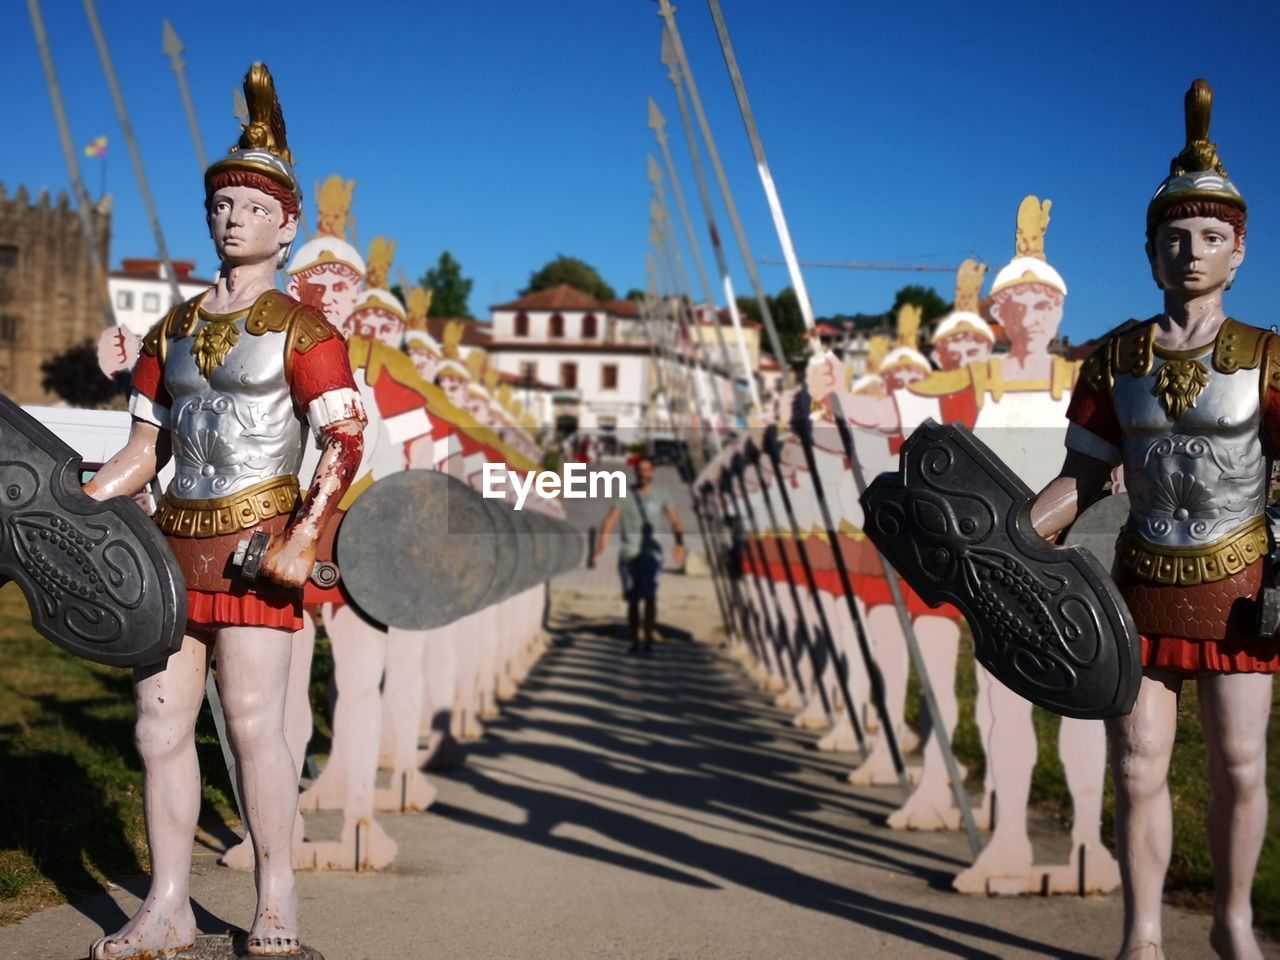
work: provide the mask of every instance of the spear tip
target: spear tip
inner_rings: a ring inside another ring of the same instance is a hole
[[[652,154],[648,154],[647,175],[650,182],[654,184],[660,183],[663,175],[661,168]]]
[[[180,57],[184,50],[183,44],[167,18],[163,22],[163,54],[176,61]]]
[[[665,126],[665,118],[658,107],[651,95],[648,99],[648,126],[657,133],[661,133]]]

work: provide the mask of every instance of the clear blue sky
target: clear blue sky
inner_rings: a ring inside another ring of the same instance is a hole
[[[1012,253],[1015,207],[1026,192],[1054,200],[1047,252],[1070,286],[1064,331],[1077,340],[1159,305],[1142,252],[1144,205],[1183,142],[1181,98],[1192,78],[1206,76],[1217,93],[1213,130],[1227,168],[1251,205],[1248,260],[1228,301],[1234,315],[1266,326],[1274,321],[1272,278],[1280,253],[1280,19],[1275,4],[1133,3],[894,3],[722,0],[798,250],[807,259],[956,263],[972,249],[997,269]],[[262,3],[240,8],[222,3],[98,2],[172,256],[195,259],[203,276],[216,266],[203,221],[201,184],[174,77],[161,51],[161,17],[168,15],[186,45],[189,80],[208,152],[224,151],[238,135],[231,95],[252,60],[267,61],[277,80],[312,219],[314,185],[333,172],[356,180],[357,231],[362,248],[378,233],[400,241],[396,265],[414,279],[448,247],[474,279],[473,313],[514,296],[534,269],[559,252],[585,258],[619,291],[643,286],[648,214],[646,96],[653,94],[669,119],[673,150],[695,212],[694,183],[671,87],[659,62],[660,23],[652,0],[484,0],[381,3]],[[44,0],[45,16],[78,150],[100,133],[110,138],[107,190],[116,199],[112,257],[153,255],[155,247],[83,11],[74,0]],[[14,2],[4,12],[0,88],[6,91],[0,183],[58,190],[69,183],[25,6]],[[683,0],[677,16],[756,258],[780,253],[705,4]],[[807,273],[818,314],[882,310],[900,285],[925,279],[950,298],[950,275],[813,270]],[[720,213],[737,288],[750,292],[724,213]],[[788,284],[783,267],[763,267],[766,286],[773,292]],[[81,158],[91,192],[98,191],[98,161]]]

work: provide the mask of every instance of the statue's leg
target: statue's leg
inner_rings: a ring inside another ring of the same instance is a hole
[[[991,740],[993,729],[992,700],[992,688],[998,684],[975,660],[973,664],[976,688],[975,709],[975,720],[985,760],[982,796],[978,808],[974,810],[975,823],[978,829],[987,831],[991,828],[994,811],[994,781],[993,768],[989,758],[992,747]]]
[[[888,825],[894,829],[942,830],[958,828],[960,824],[953,791],[937,736],[931,731],[924,749],[923,767],[918,785],[904,805],[889,816]],[[944,727],[949,739],[954,731],[958,716],[958,706],[955,690],[956,665],[960,634],[959,625],[950,618],[935,616],[921,616],[915,620],[914,625]]]
[[[453,734],[458,740],[468,741],[479,740],[485,731],[478,715],[480,707],[479,654],[476,632],[478,625],[477,614],[470,614],[458,620],[458,628],[453,634],[457,656],[457,683],[453,721]]]
[[[991,838],[973,865],[955,878],[952,886],[961,892],[980,894],[999,892],[1012,893],[1032,892],[1040,886],[1034,869],[1033,852],[1027,828],[1027,809],[1032,775],[1037,757],[1037,742],[1032,717],[1031,703],[989,677],[986,689],[990,699],[991,715],[987,741],[987,763],[992,779],[996,810]]]
[[[188,896],[193,842],[200,808],[200,777],[193,730],[203,698],[210,649],[205,641],[187,635],[180,650],[160,665],[134,670],[134,690],[137,713],[135,739],[144,769],[143,799],[151,866],[150,891],[132,919],[120,930],[93,943],[90,953],[92,960],[135,957],[165,958],[195,944],[196,924]]]
[[[1270,674],[1214,674],[1198,678],[1199,703],[1208,756],[1211,796],[1207,824],[1215,877],[1214,918],[1210,942],[1219,956],[1236,960],[1261,960],[1262,954],[1254,933],[1250,892],[1267,825],[1266,760],[1267,727],[1272,704],[1272,678]]]
[[[1143,957],[1142,949],[1162,957],[1161,911],[1164,881],[1171,855],[1172,837],[1172,814],[1167,775],[1175,737],[1180,678],[1153,670],[1143,676],[1134,708],[1128,715],[1108,721],[1113,776],[1116,793],[1116,832],[1125,903],[1125,931],[1119,957],[1132,953]]]
[[[1102,842],[1101,823],[1106,764],[1106,729],[1103,721],[1062,718],[1059,734],[1059,753],[1072,801],[1072,850],[1066,877],[1078,888],[1083,882],[1083,893],[1110,892],[1120,885],[1119,864]]]
[[[297,814],[297,772],[284,732],[285,708],[292,650],[292,634],[288,631],[254,627],[228,627],[217,631],[215,642],[219,681],[232,748],[235,753],[243,812],[253,841],[256,858],[257,909],[246,943],[247,954],[257,956],[299,952],[298,906],[291,852],[293,830]]]
[[[876,660],[883,678],[886,712],[901,745],[903,732],[908,669],[905,642],[896,609],[892,604],[878,604],[870,609],[867,616],[867,629],[876,639]],[[896,785],[898,781],[887,739],[882,733],[877,737],[867,760],[850,774],[848,778],[853,785]]]
[[[383,715],[384,733],[389,735],[391,777],[388,787],[377,791],[376,804],[378,810],[419,811],[427,809],[435,799],[436,790],[418,769],[418,730],[424,696],[423,664],[426,635],[423,631],[407,631],[391,628],[387,632],[388,647],[386,673],[383,688]]]
[[[451,737],[450,731],[457,681],[457,656],[454,638],[455,626],[450,625],[427,632],[423,664],[424,678],[423,708],[420,723],[420,735],[426,738],[426,749],[418,762],[426,763],[441,744]]]
[[[285,735],[296,770],[301,775],[306,759],[306,750],[312,735],[313,721],[310,700],[310,677],[315,638],[315,623],[311,611],[304,611],[302,628],[293,634],[291,643],[292,649],[285,713]],[[231,847],[218,859],[220,864],[236,869],[249,870],[254,868],[255,860],[251,836],[246,832],[244,839]],[[295,820],[293,839],[294,866],[303,869],[312,862],[305,845],[305,824],[300,811]]]

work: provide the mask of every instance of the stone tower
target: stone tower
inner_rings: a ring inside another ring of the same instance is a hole
[[[24,186],[11,198],[0,184],[0,391],[19,404],[58,403],[58,398],[42,390],[40,365],[48,358],[85,341],[96,341],[106,323],[106,277],[96,273],[83,237],[81,221],[63,192],[53,204],[44,190],[33,205]],[[109,197],[91,211],[102,265],[107,265],[110,239],[110,202]]]

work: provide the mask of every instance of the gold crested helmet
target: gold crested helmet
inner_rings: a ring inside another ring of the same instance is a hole
[[[1185,202],[1198,201],[1222,203],[1247,213],[1246,203],[1238,188],[1231,182],[1218,154],[1217,145],[1209,140],[1209,129],[1212,111],[1213,93],[1207,81],[1197,78],[1184,96],[1184,114],[1186,133],[1186,143],[1182,151],[1171,161],[1169,174],[1157,189],[1148,206],[1147,221],[1149,225],[1157,223],[1171,207]]]
[[[248,113],[248,122],[243,124],[240,138],[227,155],[210,165],[204,175],[206,195],[212,192],[216,180],[223,174],[240,172],[261,175],[283,190],[292,200],[292,215],[298,216],[302,207],[302,192],[293,167],[293,157],[287,143],[285,122],[271,73],[265,64],[255,62],[246,75],[243,86]],[[281,263],[286,261],[290,250],[287,246],[282,252]]]

